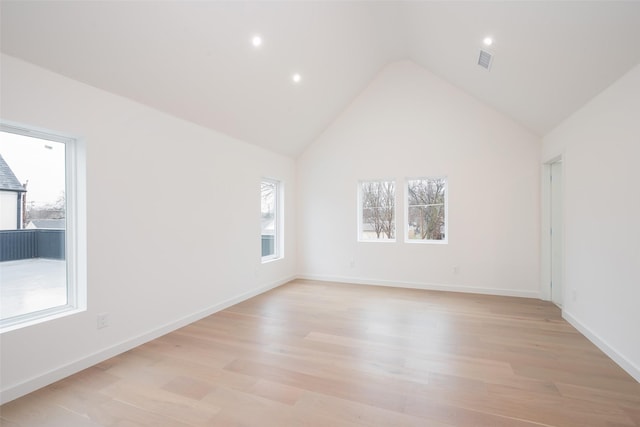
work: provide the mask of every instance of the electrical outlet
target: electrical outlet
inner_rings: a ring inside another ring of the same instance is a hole
[[[459,267],[457,266],[453,266],[452,271],[453,269],[453,274],[458,274],[459,272]]]
[[[576,302],[578,298],[578,294],[577,290],[573,289],[572,292],[572,301],[575,302]]]
[[[108,313],[102,313],[97,316],[97,329],[100,329],[105,328],[109,326],[109,317]]]
[[[355,266],[355,260],[353,259],[351,259],[349,263],[349,267],[352,268],[356,267]]]

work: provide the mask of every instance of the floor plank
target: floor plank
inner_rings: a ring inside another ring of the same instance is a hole
[[[301,426],[316,427],[451,426],[532,427],[547,426],[640,427],[640,385],[560,317],[558,308],[547,302],[529,299],[340,284],[298,280],[229,308],[0,407],[0,425],[8,427],[83,426]]]

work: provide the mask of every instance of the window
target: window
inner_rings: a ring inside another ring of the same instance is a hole
[[[281,224],[282,220],[281,209],[282,196],[281,183],[278,181],[264,178],[261,182],[261,254],[263,262],[272,260],[282,258],[281,231]]]
[[[361,181],[359,184],[358,241],[395,241],[396,226],[395,221],[395,181]]]
[[[447,183],[446,178],[436,177],[407,180],[406,195],[406,242],[436,242],[447,243]]]
[[[86,263],[84,177],[84,153],[79,141],[71,138],[0,122],[0,290],[1,296],[0,319],[0,330],[6,331],[85,309],[86,304]]]

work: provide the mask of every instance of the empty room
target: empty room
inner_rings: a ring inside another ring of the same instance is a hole
[[[241,426],[376,427],[399,426],[640,427],[640,100],[640,1],[115,1],[0,1],[0,425],[10,427]]]

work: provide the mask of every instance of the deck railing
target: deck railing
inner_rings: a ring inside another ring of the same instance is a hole
[[[43,229],[23,229],[21,230],[0,230],[0,261],[7,261],[37,258],[43,258],[65,260],[65,230]]]

